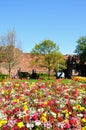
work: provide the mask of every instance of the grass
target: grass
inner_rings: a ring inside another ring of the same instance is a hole
[[[57,81],[58,82],[63,84],[67,84],[71,82],[72,80],[73,83],[74,81],[73,79],[73,82],[72,79],[13,79],[10,81],[13,81],[17,83],[20,82],[27,82],[31,83],[35,82],[33,83],[40,82],[45,82],[46,83],[47,82],[52,83]]]
[[[62,79],[64,78],[60,79],[56,79],[52,78],[50,79],[43,78],[45,79],[11,79],[10,81],[13,82],[17,83],[22,82],[35,83],[39,82],[43,82],[47,83],[45,82],[52,83],[57,82],[65,85],[68,84],[70,84],[70,82],[73,84],[77,83],[75,84],[81,83],[72,79]],[[2,80],[1,82],[5,82],[6,81],[7,82],[10,80],[8,79],[4,79],[6,80]]]
[[[10,81],[19,82],[31,82],[29,83],[35,82],[33,83],[40,82],[55,82],[55,80],[53,79],[47,80],[49,79],[13,79]]]

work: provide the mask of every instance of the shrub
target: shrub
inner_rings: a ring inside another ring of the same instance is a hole
[[[46,74],[41,73],[37,75],[39,76],[38,77],[41,79],[47,80],[50,79],[54,79],[54,75],[50,75],[50,78],[49,75],[45,73]]]
[[[6,74],[0,74],[0,80],[3,80],[8,78],[10,76]]]

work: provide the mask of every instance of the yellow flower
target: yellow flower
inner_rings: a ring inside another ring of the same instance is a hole
[[[21,121],[22,122],[18,122],[17,126],[20,128],[24,127],[24,123]]]
[[[67,119],[69,117],[69,113],[66,113],[65,116]]]
[[[25,98],[23,95],[21,98],[20,96],[20,100],[24,100]]]
[[[28,106],[26,105],[24,105],[24,110],[27,111],[28,110]]]
[[[81,111],[85,110],[85,107],[80,106],[82,105],[78,105],[77,104],[76,109]]]
[[[45,113],[43,113],[42,116],[46,117],[48,115]]]
[[[41,119],[41,121],[46,122],[47,122],[47,118],[44,116],[42,116]]]
[[[81,128],[83,129],[81,130],[86,130],[86,126],[85,126]]]
[[[48,87],[51,87],[51,84],[49,84]]]
[[[85,110],[85,107],[81,107],[80,109],[81,111]]]
[[[27,102],[24,102],[23,105],[27,105]]]
[[[7,82],[4,82],[4,85],[7,85]]]
[[[62,116],[60,115],[62,114],[58,113],[58,117]]]
[[[6,92],[2,89],[1,93],[5,93]]]
[[[0,120],[0,127],[1,127],[7,123],[7,120]]]
[[[63,110],[62,113],[68,113],[68,112],[67,108],[66,110]]]
[[[11,101],[16,102],[17,102],[18,104],[19,100],[20,99],[14,99]]]
[[[4,92],[7,94],[11,93],[7,90]]]
[[[79,110],[81,109],[81,105],[76,105],[76,109]]]
[[[34,90],[35,93],[38,93],[38,90]]]
[[[69,112],[69,116],[70,115],[73,113]]]
[[[86,123],[86,118],[82,118],[82,122]]]
[[[47,122],[47,113],[43,113],[41,117],[41,121],[46,122]]]
[[[19,87],[19,84],[16,83],[15,86],[18,87]]]
[[[12,89],[11,94],[13,94],[15,92],[14,89]]]
[[[44,105],[47,105],[47,101],[46,102],[45,100]]]

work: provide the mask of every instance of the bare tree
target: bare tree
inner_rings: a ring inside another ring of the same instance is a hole
[[[1,44],[0,48],[0,52],[2,64],[1,65],[7,69],[9,74],[9,77],[11,77],[11,73],[12,69],[18,65],[20,56],[21,56],[22,52],[19,48],[16,48],[16,43],[17,43],[15,35],[15,32],[13,31],[12,31],[8,32],[9,33],[5,36],[2,36],[0,40],[0,46]]]

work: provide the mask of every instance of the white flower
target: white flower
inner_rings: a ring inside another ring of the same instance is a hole
[[[76,110],[76,106],[73,106],[73,109]]]
[[[39,108],[41,109],[38,109],[39,114],[40,113],[44,111],[44,108]]]
[[[48,129],[52,128],[52,125],[48,122],[46,123],[44,123],[44,127],[46,127]]]
[[[79,113],[81,114],[77,114],[78,117],[83,117],[83,114]]]
[[[60,122],[58,123],[58,127],[63,128],[64,127],[64,123]]]
[[[23,97],[26,95],[22,94],[20,95]]]
[[[75,100],[71,99],[70,100],[71,104],[74,104],[75,102]]]
[[[30,110],[31,115],[32,114],[36,113],[36,112],[35,108],[31,107]]]
[[[36,99],[32,100],[36,103],[38,103],[38,99]]]
[[[5,99],[5,98],[3,98],[2,100],[4,103]]]
[[[36,126],[40,126],[41,125],[41,121],[40,120],[36,120],[35,123]]]
[[[24,114],[23,112],[19,111],[20,112],[16,115],[20,118],[22,118]]]
[[[65,105],[66,104],[60,104],[60,108],[63,108]]]
[[[82,96],[78,96],[78,99],[82,99]]]
[[[56,118],[56,112],[55,114],[52,110],[50,113]]]
[[[7,117],[5,114],[4,115],[1,109],[0,112],[0,119],[6,119]]]
[[[27,128],[33,128],[34,126],[34,124],[30,123],[28,123],[26,124]]]

